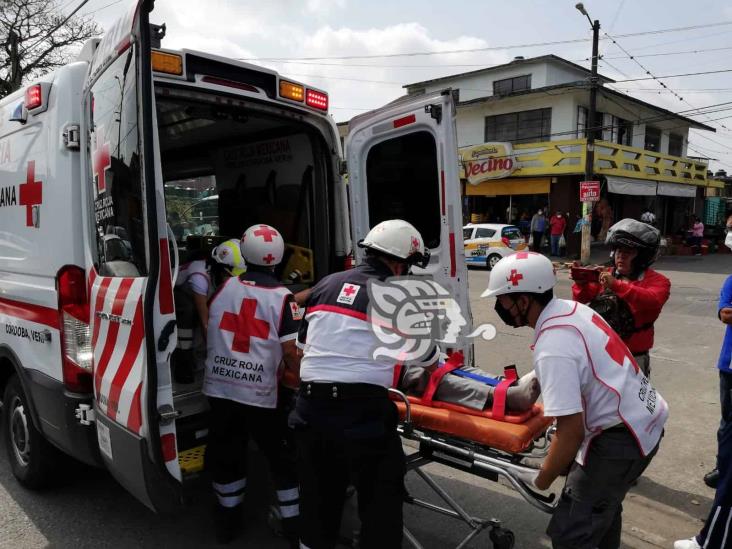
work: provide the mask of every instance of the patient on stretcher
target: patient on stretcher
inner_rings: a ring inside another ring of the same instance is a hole
[[[458,405],[478,410],[490,409],[493,403],[493,397],[495,389],[488,381],[489,374],[478,368],[463,365],[462,367],[444,376],[439,383],[434,395],[434,400]],[[534,371],[532,371],[517,380],[515,384],[509,387],[506,394],[506,410],[512,412],[522,412],[530,410],[540,395],[540,387]],[[410,365],[402,371],[397,388],[411,396],[421,397],[428,385],[435,368],[434,366],[422,366]]]

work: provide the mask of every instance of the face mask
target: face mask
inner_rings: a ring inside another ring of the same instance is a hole
[[[542,215],[543,211],[542,213],[542,210],[538,210],[538,215]]]
[[[526,324],[519,319],[518,322],[512,314],[511,314],[510,310],[504,307],[497,298],[494,309],[498,315],[505,324],[514,328],[518,328]]]
[[[732,249],[732,232],[731,232],[727,234],[725,240],[725,246],[727,246],[731,251]]]

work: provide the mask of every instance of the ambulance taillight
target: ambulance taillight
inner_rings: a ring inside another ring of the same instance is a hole
[[[41,84],[35,84],[27,88],[25,92],[25,98],[24,103],[27,110],[32,110],[42,106],[42,88]]]
[[[81,393],[92,393],[92,357],[91,338],[89,320],[89,304],[84,270],[76,266],[68,265],[59,270],[56,282],[58,295],[62,354],[62,366],[64,383],[68,390]]]
[[[322,92],[310,89],[307,89],[306,92],[305,101],[308,106],[319,110],[326,111],[328,110],[328,95]]]

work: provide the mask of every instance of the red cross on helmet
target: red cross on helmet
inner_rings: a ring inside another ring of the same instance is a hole
[[[281,262],[284,252],[284,240],[278,231],[269,225],[259,224],[250,227],[245,231],[241,239],[240,245],[241,253],[247,264],[269,267],[273,267]]]
[[[531,252],[518,252],[501,259],[491,270],[488,288],[482,293],[480,297],[495,297],[506,294],[515,293],[543,293],[555,286],[556,282],[556,277],[553,266],[550,260],[542,254]]]

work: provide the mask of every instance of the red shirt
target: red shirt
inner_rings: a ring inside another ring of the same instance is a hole
[[[645,271],[639,280],[618,280],[611,286],[611,290],[627,303],[632,313],[636,327],[648,326],[637,331],[624,340],[630,351],[635,354],[649,351],[653,347],[654,337],[654,331],[653,324],[659,316],[663,307],[670,295],[670,280],[663,275],[649,268]],[[592,282],[583,285],[573,284],[572,289],[573,298],[578,302],[586,304],[603,291],[603,286],[599,283]]]
[[[550,234],[553,236],[558,236],[563,234],[566,226],[566,221],[563,216],[559,217],[555,215],[551,217],[550,224]]]

